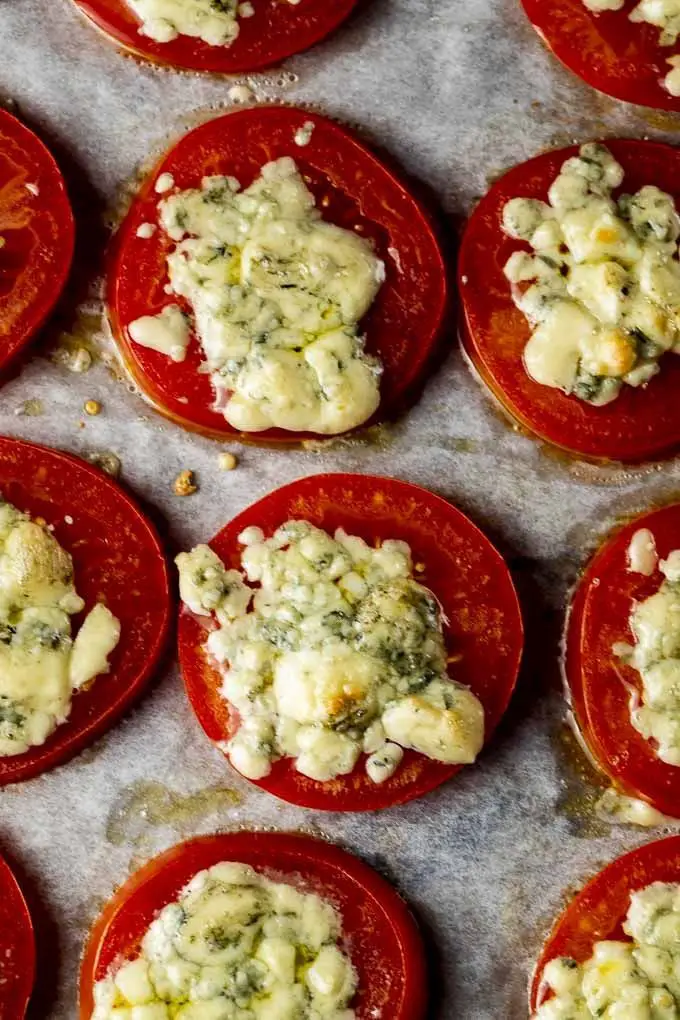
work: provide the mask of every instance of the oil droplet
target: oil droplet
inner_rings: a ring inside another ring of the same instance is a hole
[[[572,727],[564,721],[554,738],[560,761],[562,777],[562,790],[556,806],[557,812],[569,820],[574,835],[584,838],[596,838],[608,835],[612,828],[604,820],[598,809],[600,801],[609,784],[587,755]]]
[[[175,829],[182,834],[187,827],[193,827],[196,823],[232,808],[240,802],[240,796],[232,789],[218,786],[205,788],[189,794],[182,794],[165,787],[161,782],[140,780],[122,791],[110,811],[106,828],[106,839],[116,847],[128,843],[134,846],[144,841],[150,829],[166,826]]]
[[[44,412],[44,406],[43,401],[37,398],[32,398],[26,400],[16,408],[15,413],[18,416],[30,416],[28,417],[41,416]]]

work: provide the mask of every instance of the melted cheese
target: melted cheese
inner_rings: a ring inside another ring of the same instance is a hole
[[[177,244],[167,259],[171,292],[186,299],[193,311],[194,323],[216,394],[216,406],[234,428],[257,432],[272,427],[336,435],[366,421],[378,407],[380,364],[365,354],[357,325],[368,310],[384,278],[384,268],[367,241],[354,232],[323,221],[294,161],[286,157],[263,167],[260,177],[243,192],[231,177],[204,178],[201,188],[178,193],[160,202],[160,225]],[[169,335],[186,326],[177,306],[171,305],[158,316],[141,318],[127,325],[133,341],[182,359],[189,334]]]
[[[212,46],[230,46],[239,35],[238,14],[238,0],[127,0],[128,4],[141,21],[140,33],[160,43],[167,43],[182,35],[198,38]]]
[[[233,765],[248,778],[259,779],[270,773],[273,761],[285,756],[295,758],[298,771],[320,782],[353,771],[362,752],[367,754],[366,771],[374,782],[384,781],[398,768],[405,748],[412,748],[441,762],[472,763],[482,747],[485,717],[480,702],[468,689],[448,679],[441,610],[433,594],[413,579],[409,545],[390,539],[375,549],[339,528],[334,537],[303,521],[288,521],[267,540],[261,530],[253,527],[241,534],[243,567],[248,584],[237,570],[228,570],[206,545],[178,556],[181,598],[194,613],[215,616],[220,627],[209,634],[206,647],[223,672],[223,696],[238,709],[242,725],[225,747]]]
[[[355,1020],[355,1011],[349,1007],[358,983],[353,966],[341,947],[341,919],[331,904],[314,894],[301,892],[289,885],[268,880],[247,865],[224,862],[196,875],[175,901],[164,908],[143,937],[140,956],[95,985],[95,1009],[92,1020]]]
[[[604,1020],[677,1020],[680,1008],[680,885],[656,882],[632,894],[624,931],[631,941],[602,941],[595,943],[592,956],[582,965],[570,958],[558,958],[548,963],[543,972],[543,982],[554,994],[535,1014],[534,1020],[589,1020],[594,1017]]]
[[[631,720],[635,729],[655,744],[658,757],[668,764],[680,767],[680,550],[676,550],[658,564],[665,578],[659,589],[645,600],[633,605],[629,626],[635,638],[634,646],[616,646],[615,652],[640,673],[642,688],[641,698],[633,698],[631,705]]]
[[[631,195],[623,195],[615,202],[611,192],[623,183],[623,170],[603,145],[583,145],[578,156],[566,161],[549,191],[549,204],[533,199],[514,198],[503,209],[503,232],[530,245],[532,251],[514,251],[504,269],[513,287],[513,299],[533,328],[524,352],[524,365],[529,375],[543,385],[555,387],[597,406],[615,400],[624,385],[643,386],[659,369],[659,360],[665,351],[680,351],[680,263],[677,256],[680,221],[671,196],[650,185]]]
[[[22,754],[33,746],[40,745],[70,714],[72,691],[80,688],[108,669],[108,657],[118,643],[120,632],[119,622],[103,604],[95,606],[72,641],[70,616],[81,612],[85,605],[73,586],[73,567],[71,558],[48,531],[36,524],[10,504],[0,500],[0,756]]]
[[[650,24],[660,30],[660,46],[669,46],[675,44],[680,34],[680,0],[641,0],[629,15],[630,21]],[[625,0],[583,0],[584,5],[590,10],[596,13],[621,10],[625,4]],[[673,69],[665,76],[664,85],[672,95],[680,95],[680,75],[674,62],[675,57],[667,61],[673,65]]]

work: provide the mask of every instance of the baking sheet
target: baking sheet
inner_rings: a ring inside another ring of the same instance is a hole
[[[25,869],[47,912],[39,924],[49,947],[34,1018],[74,1020],[79,949],[98,908],[135,865],[186,835],[237,826],[300,828],[335,839],[380,869],[407,897],[426,931],[435,974],[432,1020],[509,1020],[526,1017],[526,976],[545,932],[568,891],[617,853],[662,833],[604,826],[593,819],[593,790],[581,777],[563,733],[556,650],[566,593],[587,550],[616,516],[680,491],[678,463],[625,471],[574,465],[514,431],[500,418],[453,348],[416,407],[401,421],[362,438],[288,452],[221,446],[163,423],[101,358],[85,375],[74,375],[50,356],[72,331],[99,348],[96,266],[104,223],[128,189],[138,168],[195,118],[228,101],[229,82],[161,71],[122,58],[86,24],[68,0],[0,0],[0,100],[15,102],[22,116],[49,142],[67,174],[81,223],[79,273],[39,350],[0,391],[0,432],[55,446],[83,456],[110,450],[121,456],[124,482],[165,519],[171,543],[180,548],[210,537],[227,519],[277,485],[324,469],[390,474],[430,487],[463,509],[495,539],[508,558],[525,601],[528,624],[528,657],[517,697],[496,739],[477,765],[422,801],[372,816],[334,816],[283,806],[238,778],[209,744],[186,704],[175,664],[169,664],[137,709],[87,753],[44,777],[0,792],[0,842]],[[271,73],[246,79],[258,97],[307,103],[363,130],[436,192],[452,228],[500,170],[550,145],[614,134],[673,138],[680,121],[601,98],[562,69],[542,47],[515,0],[366,0],[356,17],[328,42]],[[172,479],[184,467],[196,471],[201,491],[185,501],[172,494]],[[222,447],[238,452],[241,464],[233,473],[219,473],[216,459]],[[81,408],[89,397],[102,401],[102,415],[87,419]]]

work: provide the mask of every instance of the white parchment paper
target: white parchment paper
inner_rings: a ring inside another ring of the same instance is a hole
[[[435,490],[469,513],[506,552],[525,601],[528,627],[527,663],[517,697],[499,734],[478,764],[435,793],[409,806],[370,816],[332,816],[285,807],[237,778],[207,741],[185,702],[175,664],[170,664],[136,710],[87,753],[44,777],[0,792],[0,844],[25,868],[50,918],[39,923],[49,947],[33,1018],[75,1019],[78,959],[85,934],[99,907],[135,865],[184,836],[223,827],[287,827],[324,833],[378,867],[407,897],[425,930],[433,965],[432,1018],[439,1020],[509,1020],[526,1017],[525,989],[531,962],[564,896],[607,860],[650,837],[649,833],[593,823],[588,786],[576,774],[560,738],[563,709],[557,677],[557,642],[566,593],[594,539],[620,512],[642,508],[680,488],[678,463],[629,471],[581,467],[556,458],[502,421],[453,348],[418,404],[403,420],[371,437],[300,451],[238,450],[241,464],[232,474],[218,471],[219,446],[164,423],[101,360],[85,375],[74,375],[48,358],[61,331],[73,328],[98,342],[92,303],[83,305],[102,243],[101,224],[143,164],[208,108],[228,103],[229,82],[156,70],[122,57],[85,23],[69,0],[0,0],[0,101],[10,101],[51,146],[64,168],[80,220],[80,262],[71,291],[36,353],[0,391],[0,431],[81,454],[114,450],[122,460],[124,482],[164,517],[173,543],[180,548],[211,537],[227,519],[277,485],[322,470],[351,470],[399,476]],[[601,98],[571,76],[544,50],[515,0],[366,0],[357,16],[328,42],[276,72],[247,79],[257,95],[308,104],[362,130],[436,191],[453,227],[498,172],[549,145],[611,134],[673,138],[679,122]],[[183,467],[196,471],[201,491],[185,501],[172,493],[172,480]],[[102,415],[88,419],[81,410],[88,397],[102,401]],[[154,814],[158,791],[176,804],[170,813]],[[236,790],[238,804],[225,794],[190,799],[210,788]],[[16,413],[35,399],[42,401],[42,415]]]

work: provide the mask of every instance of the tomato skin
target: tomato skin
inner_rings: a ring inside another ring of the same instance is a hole
[[[542,986],[542,976],[546,965],[553,959],[563,956],[571,957],[581,964],[591,956],[595,942],[603,940],[628,940],[623,931],[622,926],[628,911],[631,893],[657,881],[672,883],[680,883],[680,836],[673,836],[648,843],[616,859],[590,880],[571,901],[563,914],[559,917],[545,943],[533,974],[530,989],[530,1010],[532,1014],[549,996],[546,988]]]
[[[165,905],[177,898],[181,890],[197,872],[223,861],[246,863],[276,880],[292,879],[312,891],[331,900],[342,916],[348,951],[359,976],[359,989],[354,1007],[358,1020],[369,1020],[381,1013],[392,1020],[424,1020],[427,1001],[427,969],[423,945],[415,920],[401,897],[371,868],[352,855],[330,843],[301,834],[241,831],[199,837],[178,845],[149,863],[129,879],[109,902],[93,927],[83,958],[80,982],[80,1020],[90,1020],[93,1004],[92,985],[105,976],[111,966],[137,954],[145,930]]]
[[[544,153],[510,170],[494,184],[470,217],[462,241],[459,265],[459,283],[462,301],[461,345],[473,366],[506,412],[533,435],[582,459],[638,462],[670,454],[680,446],[680,404],[676,397],[680,383],[680,358],[670,353],[661,358],[660,371],[644,389],[625,386],[615,401],[604,407],[594,407],[555,388],[535,383],[523,367],[523,350],[531,334],[528,321],[512,301],[510,285],[502,270],[512,252],[529,247],[503,234],[501,227],[502,207],[512,197],[532,197],[547,201],[548,189],[566,159],[579,153],[576,146]],[[663,143],[634,140],[608,139],[604,142],[625,170],[624,191],[634,192],[645,184],[654,184],[672,195],[680,209],[680,151]]]
[[[76,589],[86,602],[85,613],[102,598],[121,623],[121,638],[110,658],[111,671],[96,678],[91,687],[74,694],[71,713],[42,746],[30,749],[24,754],[0,758],[0,786],[32,778],[69,759],[101,735],[137,700],[157,665],[167,643],[172,606],[168,570],[162,545],[154,528],[127,494],[102,472],[70,455],[15,439],[0,437],[0,494],[15,506],[53,525],[55,538],[73,556]],[[74,634],[85,616],[81,614],[74,621]]]
[[[158,43],[138,31],[141,23],[124,0],[73,0],[80,11],[114,42],[135,56],[159,65],[217,74],[235,74],[267,68],[314,46],[337,29],[351,14],[359,0],[333,0],[332,5],[323,0],[301,0],[295,5],[277,0],[254,0],[255,14],[252,18],[239,18],[240,34],[232,46],[211,46],[203,41],[182,36],[168,43]]]
[[[415,563],[426,564],[416,578],[434,591],[450,621],[445,632],[451,651],[462,658],[452,666],[453,676],[470,687],[481,700],[486,710],[486,740],[490,738],[509,702],[517,678],[523,643],[521,612],[510,574],[500,554],[468,519],[446,501],[417,486],[393,479],[347,474],[332,474],[307,477],[277,490],[239,514],[209,543],[228,566],[240,567],[238,536],[247,526],[258,525],[268,535],[290,518],[302,518],[332,533],[339,526],[373,544],[378,539],[399,538],[410,543]],[[363,756],[352,774],[321,784],[298,773],[291,758],[276,762],[269,776],[254,784],[284,800],[308,808],[333,811],[370,811],[401,804],[428,793],[460,771],[460,767],[440,763],[408,750],[396,775],[377,786],[366,776]],[[214,742],[226,740],[235,730],[228,703],[219,696],[220,679],[202,647],[206,638],[205,625],[185,609],[180,610],[178,633],[180,664],[190,702],[208,737]]]
[[[29,1005],[35,979],[36,961],[36,949],[33,925],[28,906],[20,887],[8,863],[0,855],[0,1020],[23,1020]]]
[[[174,363],[167,357],[130,341],[125,327],[140,315],[155,314],[176,298],[163,291],[167,278],[166,257],[176,244],[159,229],[150,240],[136,237],[141,223],[156,222],[159,198],[153,184],[162,173],[171,173],[180,190],[198,186],[204,175],[231,174],[245,187],[255,179],[266,162],[285,156],[295,158],[326,219],[350,230],[357,224],[386,264],[387,277],[361,326],[367,337],[367,351],[380,357],[385,369],[381,383],[381,406],[366,426],[398,413],[414,399],[440,340],[449,307],[444,258],[428,214],[397,177],[354,136],[329,119],[303,109],[269,105],[236,110],[204,124],[185,135],[158,164],[141,189],[118,232],[112,246],[108,276],[108,308],[110,325],[126,367],[155,409],[182,426],[216,438],[230,437],[257,443],[290,443],[319,436],[280,429],[238,434],[212,406],[215,398],[208,375],[198,372],[202,354],[194,338],[184,362]],[[315,124],[308,146],[295,144],[293,135],[308,122]]]
[[[0,249],[0,372],[21,351],[50,314],[66,283],[73,256],[75,233],[74,220],[63,178],[53,157],[37,136],[7,111],[0,109],[0,234],[6,242]],[[38,187],[35,195],[25,185]]]
[[[679,547],[680,504],[674,504],[637,517],[614,532],[592,559],[582,577],[574,598],[568,620],[565,647],[565,672],[576,720],[587,746],[599,766],[620,790],[629,795],[647,801],[664,814],[680,818],[680,769],[662,762],[654,752],[654,747],[632,727],[629,708],[630,688],[641,690],[640,676],[635,669],[618,661],[611,650],[615,642],[634,643],[628,620],[633,603],[647,598],[657,590],[664,578],[659,570],[650,577],[627,570],[627,551],[633,534],[641,528],[648,528],[654,535],[660,560],[666,558],[672,550]]]
[[[677,46],[660,46],[660,31],[650,24],[631,22],[628,16],[640,0],[627,0],[621,11],[607,11],[597,14],[587,9],[581,0],[554,0],[550,4],[540,0],[522,0],[526,12],[534,27],[548,47],[563,64],[587,83],[599,91],[620,100],[644,106],[673,111],[680,111],[680,97],[674,97],[662,86],[663,79],[671,67],[665,61],[679,51]]]

